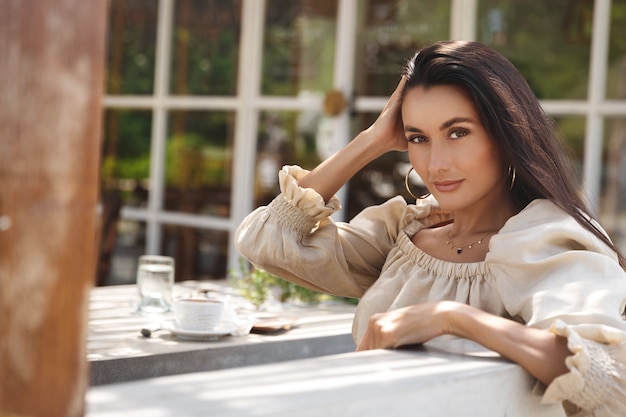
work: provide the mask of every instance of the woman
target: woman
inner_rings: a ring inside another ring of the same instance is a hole
[[[423,342],[448,333],[470,339],[518,363],[547,387],[543,401],[562,402],[569,414],[604,416],[623,415],[626,408],[626,326],[622,318],[626,304],[626,263],[578,195],[557,131],[519,72],[502,55],[476,42],[441,42],[422,49],[409,61],[404,76],[377,120],[342,149],[309,173],[296,166],[285,166],[278,175],[282,193],[267,206],[258,208],[243,221],[236,234],[237,249],[252,263],[293,282],[333,294],[360,298],[352,330],[358,350],[393,347]],[[432,196],[418,198],[414,206],[398,196],[379,206],[366,208],[348,223],[333,222],[329,216],[341,206],[334,195],[360,168],[388,151],[405,151]]]

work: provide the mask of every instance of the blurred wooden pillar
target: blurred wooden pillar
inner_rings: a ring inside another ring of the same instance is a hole
[[[88,384],[88,368],[85,355],[88,294],[94,280],[96,245],[96,217],[99,162],[101,111],[107,2],[103,0],[0,0],[0,416],[74,417],[85,414],[85,394]]]

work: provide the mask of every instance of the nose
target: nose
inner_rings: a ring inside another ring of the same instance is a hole
[[[432,141],[430,148],[429,161],[429,172],[432,174],[436,174],[442,171],[449,169],[449,154],[446,149],[446,145],[445,142],[439,141]]]

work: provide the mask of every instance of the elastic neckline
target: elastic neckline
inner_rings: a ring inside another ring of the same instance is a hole
[[[441,276],[458,279],[460,278],[473,279],[479,277],[486,277],[491,276],[485,261],[471,262],[455,262],[439,259],[428,254],[414,244],[406,233],[400,233],[398,240],[398,246],[412,262],[424,269],[437,276]]]

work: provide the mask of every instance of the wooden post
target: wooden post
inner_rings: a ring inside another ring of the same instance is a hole
[[[1,0],[0,9],[0,416],[26,416],[71,417],[84,415],[88,373],[86,349],[87,304],[95,272],[97,201],[106,19],[106,0]]]

